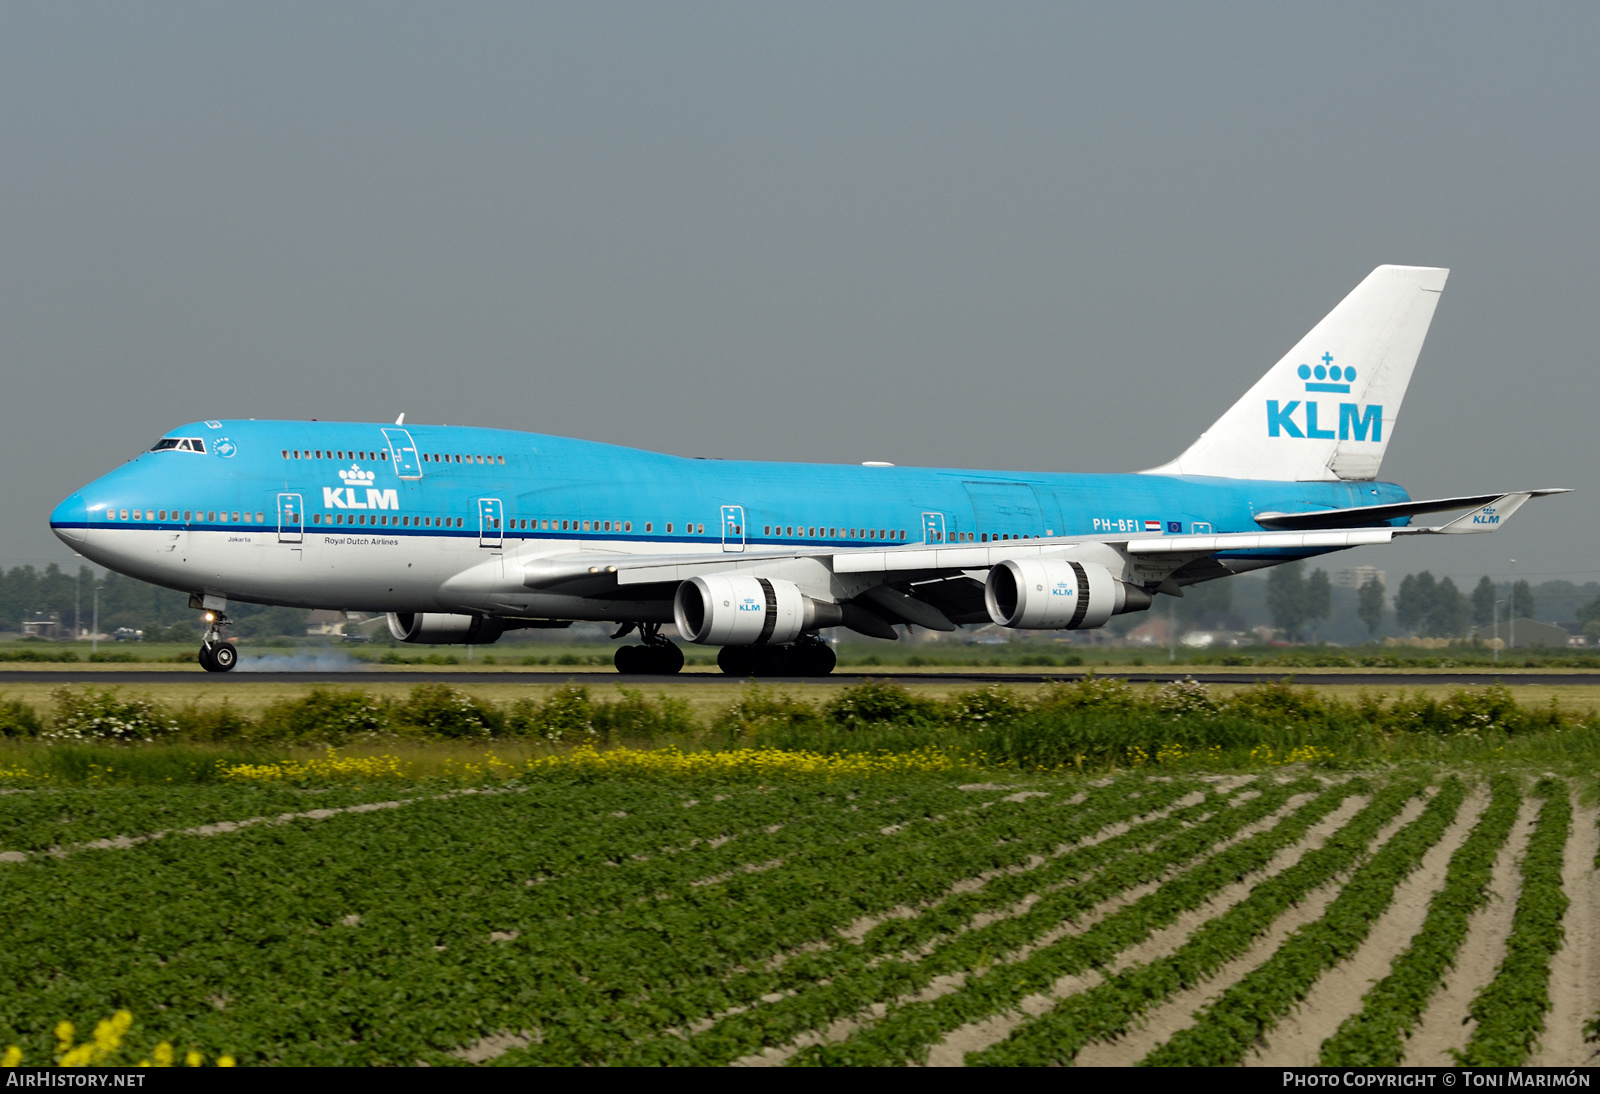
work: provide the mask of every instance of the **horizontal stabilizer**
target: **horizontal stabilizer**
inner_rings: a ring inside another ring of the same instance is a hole
[[[1426,530],[1438,534],[1465,534],[1494,532],[1523,505],[1533,497],[1551,493],[1570,492],[1565,490],[1542,490],[1506,494],[1444,525]]]
[[[1256,523],[1273,530],[1299,530],[1379,526],[1397,518],[1470,508],[1480,508],[1510,495],[1502,492],[1481,495],[1411,501],[1380,505],[1286,513],[1278,512],[1262,512],[1255,517]],[[1550,488],[1524,492],[1528,498],[1568,492],[1566,488]]]

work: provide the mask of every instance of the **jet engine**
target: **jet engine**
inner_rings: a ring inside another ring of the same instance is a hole
[[[989,615],[998,625],[1022,629],[1085,629],[1101,627],[1113,615],[1147,609],[1153,601],[1148,592],[1117,579],[1102,565],[1053,559],[1006,560],[992,568],[985,586],[985,602]]]
[[[489,644],[495,642],[507,629],[504,620],[475,614],[427,613],[389,613],[387,619],[390,632],[396,640],[407,643],[428,644]]]
[[[791,581],[750,576],[713,574],[694,577],[679,584],[674,600],[674,619],[680,635],[694,643],[726,646],[777,645],[793,642],[801,633],[818,627],[840,625],[844,614],[838,605],[807,598]]]

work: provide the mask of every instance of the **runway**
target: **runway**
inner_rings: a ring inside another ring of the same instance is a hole
[[[552,671],[449,671],[381,670],[206,673],[198,668],[161,671],[71,669],[49,670],[0,668],[0,691],[9,683],[95,684],[100,686],[193,683],[198,686],[215,683],[336,684],[345,686],[443,683],[457,686],[581,684],[709,685],[735,683],[742,679],[715,672],[688,672],[674,676],[622,675],[612,670]],[[1302,685],[1405,687],[1449,685],[1484,686],[1499,683],[1508,686],[1600,686],[1600,672],[1563,673],[1533,670],[1497,672],[1440,671],[1336,672],[1276,669],[1212,672],[1199,668],[1189,671],[1106,670],[1092,673],[1097,678],[1122,680],[1132,684],[1167,683],[1192,678],[1207,683],[1237,685],[1289,681]],[[1029,673],[850,671],[819,678],[762,677],[760,681],[793,686],[817,685],[848,686],[870,679],[890,679],[903,684],[1030,684],[1078,681],[1091,674],[1079,670]]]

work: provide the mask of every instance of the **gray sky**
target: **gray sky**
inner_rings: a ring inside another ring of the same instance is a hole
[[[1332,561],[1475,577],[1485,572],[1598,580],[1594,416],[1600,384],[1589,339],[1596,312],[1600,9],[1592,5],[631,5],[56,5],[0,6],[0,454],[7,467],[0,561],[72,561],[46,523],[52,504],[181,422],[212,417],[441,421],[566,434],[692,455],[1084,471],[1138,470],[1175,456],[1378,263],[1445,265],[1453,270],[1382,470],[1417,497],[1558,484],[1581,492],[1531,505],[1501,533],[1344,554]]]

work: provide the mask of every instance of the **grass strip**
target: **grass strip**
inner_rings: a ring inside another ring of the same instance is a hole
[[[928,1048],[950,1030],[979,1019],[1015,1008],[1026,996],[1047,990],[1062,976],[1078,974],[1111,962],[1117,955],[1209,898],[1215,891],[1260,869],[1281,849],[1298,841],[1311,826],[1337,808],[1344,798],[1367,788],[1356,780],[1325,791],[1269,829],[1205,858],[1184,873],[1169,877],[1154,891],[1112,914],[1079,935],[1068,936],[1014,963],[984,967],[985,962],[969,961],[964,967],[975,971],[962,990],[928,1002],[904,1004],[875,1025],[858,1031],[845,1042],[807,1048],[790,1060],[792,1064],[878,1066],[925,1060]],[[1186,860],[1163,848],[1144,856],[1132,856],[1124,863],[1138,878],[1129,885],[1164,878],[1174,864]],[[1322,790],[1314,780],[1306,779],[1302,785]],[[1184,844],[1182,837],[1173,841],[1175,851]]]
[[[1478,1023],[1464,1051],[1453,1053],[1461,1065],[1512,1067],[1523,1065],[1544,1026],[1543,1016],[1550,1008],[1548,989],[1550,965],[1563,940],[1562,918],[1569,903],[1562,886],[1563,852],[1571,829],[1571,802],[1565,781],[1544,777],[1532,791],[1545,799],[1523,860],[1521,889],[1504,958],[1492,982],[1474,999],[1468,1013]]]
[[[1405,1052],[1404,1039],[1419,1020],[1465,940],[1470,917],[1487,903],[1494,862],[1515,824],[1521,797],[1515,778],[1500,773],[1491,780],[1492,800],[1467,839],[1451,858],[1444,884],[1432,897],[1426,917],[1407,950],[1395,958],[1388,975],[1365,995],[1362,1010],[1346,1019],[1334,1035],[1322,1044],[1320,1061],[1324,1067],[1401,1067]]]
[[[1241,1061],[1251,1047],[1305,996],[1322,973],[1350,957],[1368,936],[1375,921],[1391,903],[1397,886],[1418,867],[1425,852],[1440,839],[1461,805],[1465,793],[1458,779],[1447,782],[1418,817],[1399,831],[1357,871],[1319,919],[1294,931],[1268,960],[1237,982],[1202,1012],[1195,1024],[1181,1031],[1142,1060],[1141,1066],[1230,1066]]]
[[[1377,799],[1316,849],[1306,853],[1299,862],[1255,886],[1244,900],[1197,929],[1181,947],[1168,956],[1123,971],[1099,986],[1069,998],[1039,1018],[1018,1028],[1008,1039],[967,1057],[968,1066],[1030,1066],[1071,1063],[1087,1043],[1124,1035],[1136,1019],[1176,993],[1199,984],[1246,950],[1294,903],[1348,869],[1365,855],[1368,845],[1397,810],[1395,797]],[[1440,797],[1464,793],[1447,783]]]

